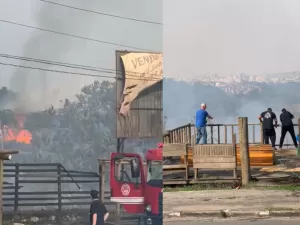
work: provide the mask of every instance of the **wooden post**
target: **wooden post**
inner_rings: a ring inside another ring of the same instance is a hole
[[[116,203],[116,224],[120,224],[121,210],[120,203]]]
[[[4,224],[3,223],[3,165],[4,167],[3,163],[3,160],[0,159],[0,225]]]
[[[220,144],[220,126],[218,124],[217,128],[218,136],[218,144]]]
[[[226,130],[224,130],[225,144],[227,144],[227,125],[225,125],[224,128]]]
[[[214,140],[213,135],[214,137],[213,132],[213,126],[210,126],[211,140],[211,144],[214,144]]]
[[[99,180],[99,198],[103,203],[104,201],[104,195],[105,191],[104,193],[105,176],[105,162],[104,160],[99,162],[99,177],[100,175]]]
[[[189,151],[188,146],[187,144],[185,148],[186,148],[186,154],[184,156],[184,161],[186,168],[185,175],[187,181],[189,178],[189,170],[188,155],[188,149]]]
[[[232,146],[233,144],[234,153],[236,157],[236,162],[235,162],[237,165],[237,159],[236,144],[236,134],[233,135]],[[233,175],[234,179],[237,179],[237,169],[236,167],[233,171]]]
[[[18,154],[20,152],[16,150],[6,150],[2,149],[0,152],[0,225],[4,224],[3,223],[3,189],[4,171],[4,160],[10,160],[12,156],[10,155],[14,154]]]
[[[255,136],[256,132],[255,131],[256,126],[254,125],[252,125],[252,132],[253,138],[252,138],[254,145],[256,143],[255,140],[256,140]]]
[[[188,142],[190,146],[192,144],[192,140],[191,133],[192,133],[191,130],[192,128],[190,123],[189,122],[188,131]]]
[[[120,203],[116,203],[116,224],[120,224],[121,210]],[[122,168],[120,164],[118,163],[117,163],[115,168],[117,171],[117,176],[119,180],[121,176],[121,174]]]
[[[233,139],[231,139],[233,142],[234,134],[234,126],[232,124],[231,129],[231,138]]]
[[[248,118],[246,117],[239,117],[238,119],[239,139],[240,149],[241,165],[242,185],[248,185],[250,181],[251,176],[250,173],[250,166],[249,147],[248,127]]]
[[[264,137],[263,128],[263,124],[264,123],[260,122],[260,137],[261,141],[260,139],[261,144],[264,144]]]

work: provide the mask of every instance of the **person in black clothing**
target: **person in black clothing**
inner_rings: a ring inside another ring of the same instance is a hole
[[[282,149],[283,144],[286,133],[289,132],[293,141],[294,144],[297,149],[298,146],[295,133],[292,119],[294,118],[293,114],[292,114],[284,108],[283,108],[280,116],[280,120],[282,125],[281,133],[280,144],[280,149]]]
[[[107,220],[109,214],[104,204],[100,201],[98,191],[94,190],[92,190],[91,193],[90,193],[93,200],[90,207],[90,225],[104,225],[106,220]]]
[[[268,107],[267,111],[262,112],[260,116],[259,117],[260,122],[263,123],[263,130],[264,142],[265,144],[269,144],[269,140],[270,138],[273,150],[276,150],[275,146],[276,138],[276,133],[274,127],[273,121],[275,122],[275,126],[277,129],[277,123],[278,125],[276,114],[272,112],[272,109]]]

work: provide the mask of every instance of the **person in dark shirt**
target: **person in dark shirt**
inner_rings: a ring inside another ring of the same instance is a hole
[[[206,110],[206,104],[204,103],[202,103],[199,110],[196,113],[195,122],[195,126],[197,130],[196,143],[196,144],[200,144],[201,137],[203,139],[202,143],[205,144],[207,144],[207,132],[206,127],[207,123],[207,119],[213,119],[208,113]]]
[[[284,139],[285,137],[287,132],[289,132],[293,141],[296,149],[298,146],[294,129],[293,121],[292,121],[294,117],[293,114],[292,114],[284,108],[283,108],[280,116],[280,120],[282,125],[281,132],[280,144],[280,148],[281,150],[283,145]]]
[[[264,142],[265,144],[269,144],[269,140],[270,138],[273,150],[276,150],[275,146],[276,138],[276,133],[275,131],[273,122],[275,122],[275,126],[277,129],[277,123],[278,125],[276,114],[272,112],[272,109],[268,107],[267,111],[262,112],[260,116],[259,117],[260,122],[263,123],[263,130]]]
[[[106,220],[107,220],[109,214],[105,206],[100,200],[98,191],[94,190],[91,191],[91,196],[93,200],[90,207],[90,225],[104,225]]]

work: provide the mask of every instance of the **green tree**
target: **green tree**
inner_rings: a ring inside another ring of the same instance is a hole
[[[100,82],[95,80],[95,82],[82,88],[80,93],[76,95],[76,100],[72,102],[66,99],[64,107],[56,110],[52,108],[43,112],[38,112],[28,115],[25,124],[25,128],[29,130],[33,135],[32,144],[35,148],[36,152],[34,161],[43,162],[47,161],[54,162],[60,162],[69,168],[87,170],[95,170],[97,166],[97,158],[107,158],[110,152],[115,151],[116,142],[115,135],[116,124],[115,111],[115,83],[107,81]]]

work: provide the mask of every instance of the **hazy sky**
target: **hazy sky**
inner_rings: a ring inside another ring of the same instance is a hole
[[[109,17],[62,7],[57,5],[53,5],[36,0],[0,0],[0,19],[67,33],[86,37],[96,39],[157,51],[162,51],[162,26],[142,23]],[[0,54],[7,54],[56,61],[93,66],[111,69],[115,69],[115,50],[132,50],[124,47],[118,47],[101,43],[54,34],[0,22]],[[41,99],[42,94],[48,93],[47,101],[55,101],[70,93],[74,94],[85,84],[93,83],[94,78],[84,77],[74,77],[62,74],[48,73],[37,71],[31,71],[0,65],[0,86],[6,85],[24,92],[24,85],[27,87],[26,92],[36,92],[34,96],[41,98],[37,101],[46,101],[46,99]],[[51,1],[72,6],[110,14],[158,22],[162,22],[162,4],[161,0],[130,0],[126,1],[122,0],[51,0]],[[21,62],[0,58],[0,62],[8,62],[16,64]],[[65,68],[61,68],[46,66],[49,69],[55,69],[66,70]],[[41,64],[29,64],[38,67],[45,67]],[[88,70],[84,73],[90,73]]]
[[[216,73],[224,75],[241,72],[258,74],[263,73],[300,71],[300,0],[294,0],[178,0],[163,0],[163,21],[164,25],[163,36],[164,66],[164,76],[169,77],[192,77],[207,73]]]

